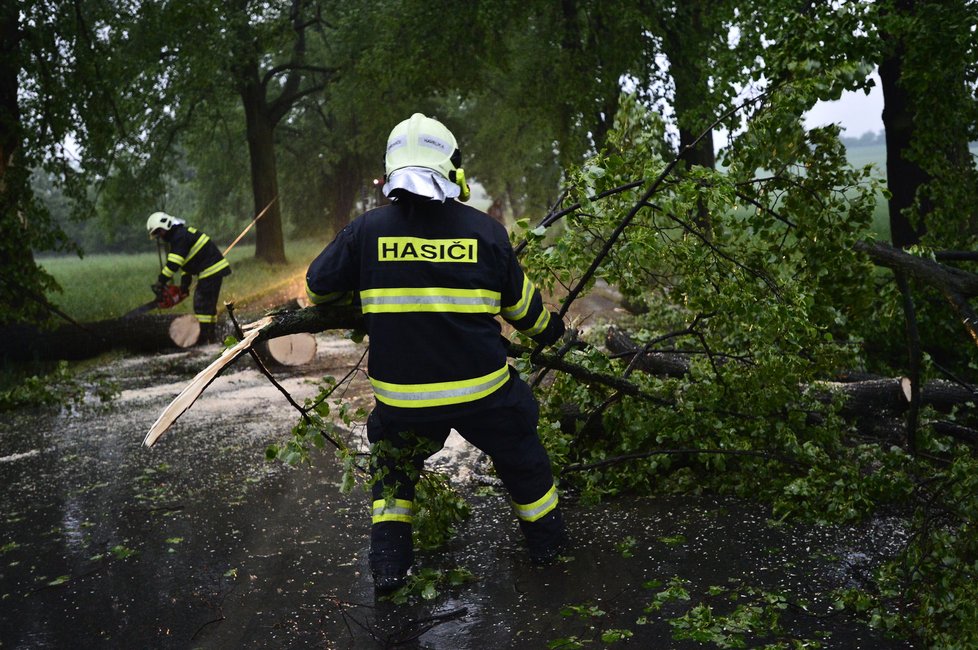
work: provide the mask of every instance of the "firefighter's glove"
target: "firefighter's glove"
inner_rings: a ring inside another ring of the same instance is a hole
[[[542,345],[547,346],[552,345],[562,338],[565,332],[565,326],[559,314],[555,312],[551,312],[548,324],[545,330],[536,336],[532,337],[534,341]]]
[[[163,297],[165,290],[166,284],[162,282],[157,282],[151,285],[151,289],[158,301],[163,299]]]

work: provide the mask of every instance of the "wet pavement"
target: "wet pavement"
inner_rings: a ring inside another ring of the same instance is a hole
[[[555,568],[531,566],[504,495],[469,480],[461,487],[473,511],[446,550],[419,553],[416,571],[465,569],[473,579],[400,604],[376,598],[366,567],[368,539],[367,495],[360,489],[341,494],[339,465],[328,452],[317,454],[313,467],[290,468],[264,459],[265,446],[282,440],[296,420],[296,411],[246,360],[218,379],[152,450],[141,446],[143,436],[161,410],[218,351],[213,347],[171,354],[115,360],[93,369],[109,373],[123,390],[111,409],[91,405],[63,412],[3,413],[0,438],[0,648],[418,648],[471,649],[572,647],[697,648],[720,647],[706,639],[731,641],[735,626],[721,617],[774,598],[781,628],[770,634],[739,633],[747,647],[910,648],[908,643],[888,640],[831,607],[833,587],[858,585],[880,555],[897,548],[904,533],[899,521],[881,519],[854,530],[769,525],[763,505],[702,496],[620,499],[593,507],[562,500],[575,547]],[[361,353],[351,342],[319,335],[320,351],[314,366],[274,372],[297,400],[316,393],[313,383],[327,373],[341,378]],[[441,456],[458,477],[467,477],[475,456],[462,448]],[[698,640],[680,640],[683,616],[700,621]],[[362,386],[354,390],[355,400],[368,401]]]

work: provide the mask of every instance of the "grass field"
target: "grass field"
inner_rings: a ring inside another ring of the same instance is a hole
[[[858,168],[871,164],[875,166],[875,175],[885,179],[886,146],[882,144],[865,146],[852,146],[847,148],[847,157],[852,166]],[[885,197],[880,192],[877,196],[876,208],[874,212],[872,228],[880,239],[886,241],[890,238],[888,207]]]
[[[159,274],[160,264],[154,243],[147,241],[146,252],[135,254],[106,254],[88,255],[81,259],[73,256],[38,259],[38,263],[56,279],[64,291],[48,296],[50,301],[77,321],[87,322],[116,318],[154,298],[150,288]],[[286,243],[287,265],[269,265],[255,259],[253,246],[236,247],[228,256],[233,272],[223,282],[220,302],[233,301],[237,307],[246,309],[260,297],[295,286],[301,291],[308,263],[324,248],[326,241],[305,240]],[[174,313],[192,313],[190,299],[172,309]]]

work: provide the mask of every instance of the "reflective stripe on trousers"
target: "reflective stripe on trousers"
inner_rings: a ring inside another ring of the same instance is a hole
[[[384,522],[396,521],[410,524],[413,520],[413,502],[409,500],[397,499],[388,500],[384,499],[374,500],[372,506],[372,524],[378,524]]]
[[[539,520],[553,510],[558,505],[558,494],[555,484],[540,499],[528,504],[521,504],[511,501],[511,504],[517,517],[523,521],[532,522]]]

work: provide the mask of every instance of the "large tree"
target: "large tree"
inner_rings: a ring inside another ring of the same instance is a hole
[[[132,99],[154,97],[149,110],[128,112],[129,131],[147,135],[132,146],[124,162],[115,167],[116,202],[129,185],[134,174],[146,180],[145,186],[158,188],[154,197],[150,191],[141,201],[159,200],[159,180],[171,165],[176,153],[175,144],[191,130],[200,131],[223,120],[238,107],[249,160],[250,180],[255,215],[268,209],[256,226],[256,257],[270,263],[285,262],[281,204],[284,198],[279,196],[275,130],[304,99],[323,90],[332,72],[324,66],[310,64],[306,57],[310,37],[325,38],[329,31],[318,3],[301,0],[270,2],[239,0],[221,5],[205,0],[188,3],[141,4],[130,33],[118,36],[119,44],[139,42],[151,58],[120,93]]]
[[[29,180],[34,169],[42,169],[74,199],[76,215],[89,211],[84,174],[104,169],[110,154],[117,114],[113,95],[119,59],[109,56],[98,29],[119,18],[110,2],[95,1],[81,5],[73,2],[5,2],[0,9],[0,323],[27,320],[42,320],[51,313],[44,294],[57,289],[55,282],[35,263],[34,252],[46,250],[67,251],[76,249],[34,195]]]
[[[878,4],[879,69],[884,99],[883,120],[886,134],[887,158],[886,169],[890,187],[889,214],[893,244],[904,247],[919,243],[927,232],[932,233],[930,245],[970,247],[974,241],[978,176],[973,158],[969,152],[969,143],[978,138],[978,64],[978,43],[975,39],[975,26],[978,21],[978,5],[966,0],[887,0]]]

